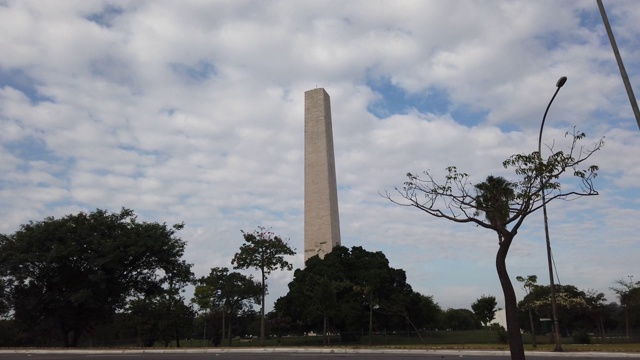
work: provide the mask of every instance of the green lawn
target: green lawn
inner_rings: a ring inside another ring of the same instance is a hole
[[[372,347],[379,348],[428,349],[467,349],[490,350],[508,350],[508,344],[499,343],[497,333],[489,330],[479,330],[475,331],[451,331],[431,332],[424,336],[422,340],[413,333],[395,333],[377,334],[373,336],[370,343],[367,334],[344,334],[329,337],[329,345],[335,347],[343,346],[347,347],[364,348]],[[272,338],[266,340],[263,346],[257,338],[249,340],[233,339],[232,347],[323,347],[323,336],[291,336],[278,339]],[[617,343],[592,344],[584,345],[571,343],[572,338],[564,338],[563,343],[563,348],[570,352],[586,351],[605,352],[640,352],[640,342],[628,343],[626,339],[619,338],[614,339]],[[538,347],[534,349],[530,344],[530,337],[524,333],[525,350],[552,351],[554,347],[549,341],[549,336],[537,336]],[[201,340],[183,340],[180,344],[184,347],[199,347],[208,346],[208,342]],[[592,343],[600,340],[593,338]],[[223,346],[228,342],[224,341]]]

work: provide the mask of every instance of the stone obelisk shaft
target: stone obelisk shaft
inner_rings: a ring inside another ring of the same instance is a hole
[[[329,95],[322,87],[305,92],[305,149],[304,153],[305,167],[304,245],[304,257],[305,261],[316,254],[322,258],[331,251],[333,247],[341,244],[334,154],[330,100]]]

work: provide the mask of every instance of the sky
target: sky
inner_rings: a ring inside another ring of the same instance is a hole
[[[141,220],[186,224],[178,234],[188,244],[184,255],[198,278],[215,266],[231,267],[231,260],[243,242],[241,230],[250,232],[262,226],[287,239],[298,255],[289,259],[297,269],[303,267],[304,191],[304,92],[321,86],[331,99],[342,245],[384,252],[393,268],[404,269],[414,290],[432,297],[443,308],[466,308],[481,295],[495,295],[502,307],[502,294],[495,268],[496,234],[476,226],[432,218],[417,209],[396,206],[379,194],[402,186],[407,173],[427,170],[441,179],[450,164],[471,175],[471,182],[481,182],[490,174],[516,179],[516,175],[501,164],[509,155],[536,151],[541,119],[561,75],[569,77],[548,113],[543,136],[543,153],[567,148],[566,132],[575,128],[586,133],[585,147],[604,137],[606,146],[591,158],[601,168],[595,183],[599,196],[555,202],[548,207],[551,241],[559,282],[606,293],[608,301],[617,300],[609,288],[618,280],[640,280],[639,244],[640,194],[640,135],[595,1],[373,1],[196,1],[0,0],[0,233],[11,234],[30,221],[102,209],[115,212],[124,207],[135,210]],[[512,244],[506,264],[520,300],[524,295],[514,277],[536,274],[541,285],[549,284],[542,215],[530,216]],[[640,92],[640,3],[634,0],[604,1],[632,85]],[[267,309],[285,292],[294,272],[274,272],[268,279]]]

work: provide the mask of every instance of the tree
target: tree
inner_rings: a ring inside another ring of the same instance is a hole
[[[290,323],[301,324],[300,332],[315,331],[325,333],[335,331],[345,336],[349,333],[361,333],[362,329],[399,329],[410,326],[416,330],[427,327],[433,327],[438,320],[441,310],[431,297],[414,292],[407,282],[404,270],[391,268],[385,255],[381,252],[371,252],[357,246],[350,249],[342,246],[337,246],[321,260],[317,255],[307,261],[305,269],[296,269],[287,294],[276,301],[274,317],[281,319],[290,319]]]
[[[563,336],[568,336],[576,331],[583,330],[590,330],[597,328],[597,324],[594,320],[588,294],[573,285],[561,285],[555,284],[556,291],[557,309],[558,318],[563,325],[560,331]],[[550,286],[534,285],[531,290],[518,305],[521,310],[521,315],[523,319],[525,315],[525,309],[531,308],[534,314],[535,320],[541,317],[550,318],[552,313],[551,294]]]
[[[213,267],[208,276],[200,278],[194,292],[193,302],[198,305],[200,309],[207,310],[212,313],[216,310],[220,310],[222,314],[222,331],[223,337],[225,332],[225,314],[229,314],[229,322],[227,326],[229,346],[231,345],[232,333],[231,319],[236,316],[243,310],[249,309],[255,303],[260,303],[261,299],[262,289],[260,285],[250,276],[246,276],[237,272],[229,272],[228,268]]]
[[[475,330],[481,328],[481,322],[471,310],[467,309],[447,309],[444,313],[444,319],[446,329],[461,331],[468,330]]]
[[[185,305],[185,298],[181,294],[186,286],[192,284],[194,280],[194,275],[190,269],[191,266],[182,261],[176,263],[173,267],[169,268],[162,280],[167,284],[160,295],[167,304],[166,311],[170,318],[170,331],[176,343],[176,347],[180,347],[180,343],[181,335],[185,334],[184,330],[189,328],[195,315],[192,308],[189,306]],[[165,339],[165,346],[168,346],[168,342]]]
[[[604,293],[600,292],[590,289],[585,292],[585,299],[587,306],[588,311],[591,317],[595,324],[601,339],[604,340],[605,336],[605,327],[604,322],[605,318],[608,314],[608,310]]]
[[[295,250],[290,247],[286,241],[269,230],[259,227],[256,231],[249,233],[242,231],[245,243],[240,247],[240,251],[234,255],[232,262],[235,269],[243,269],[254,268],[260,271],[261,288],[262,292],[261,297],[261,310],[260,341],[264,344],[265,332],[265,298],[267,291],[266,279],[269,274],[275,270],[291,270],[293,266],[289,262],[285,260],[284,256],[291,256],[295,255]]]
[[[339,259],[345,259],[338,254],[344,254],[345,250],[341,247],[335,247],[323,260],[316,256],[309,259],[304,269],[297,269],[294,273],[294,279],[288,284],[289,290],[286,296],[279,298],[275,304],[274,316],[279,319],[289,319],[285,322],[298,325],[298,331],[305,332],[312,330],[323,334],[323,343],[328,344],[327,335],[331,319],[339,315],[346,303],[341,301],[343,293],[352,293],[354,284],[348,281],[339,264]]]
[[[597,151],[601,149],[604,144],[602,140],[598,141],[590,148],[578,147],[577,142],[585,137],[584,133],[578,133],[574,130],[570,135],[572,141],[568,152],[555,151],[544,161],[537,150],[529,154],[515,154],[503,162],[504,168],[514,168],[517,179],[512,182],[500,177],[489,176],[484,182],[473,185],[468,174],[459,172],[455,166],[449,166],[444,181],[438,181],[430,172],[424,171],[423,176],[407,173],[408,179],[402,188],[395,189],[400,198],[396,200],[387,192],[384,196],[395,204],[416,208],[432,216],[459,223],[468,223],[496,232],[498,236],[498,248],[496,256],[496,268],[505,299],[505,311],[510,349],[512,359],[524,359],[524,348],[517,316],[517,300],[506,266],[506,257],[515,236],[527,217],[550,202],[559,199],[573,199],[584,196],[598,195],[592,183],[597,174],[598,167],[594,165],[584,167],[584,163]],[[567,191],[562,191],[559,179],[569,173],[581,184]],[[485,219],[478,217],[484,213]]]
[[[406,284],[406,275],[404,271],[398,272],[394,269],[390,268],[388,260],[382,252],[371,252],[367,251],[361,247],[353,247],[351,251],[352,256],[347,259],[347,268],[352,272],[353,288],[354,292],[362,297],[363,303],[367,304],[368,308],[369,345],[371,345],[373,334],[373,310],[375,306],[381,307],[382,304],[390,302],[392,293],[389,285],[401,286],[392,290],[403,291],[402,287]]]
[[[530,293],[537,284],[537,275],[529,275],[525,278],[521,276],[516,277],[516,281],[523,283],[523,288],[528,296],[529,292]],[[537,347],[537,342],[534,322],[533,321],[532,306],[527,306],[531,331],[532,346],[535,348]]]
[[[329,319],[334,313],[338,305],[336,295],[339,290],[347,284],[333,281],[327,276],[313,274],[309,274],[309,278],[311,281],[307,283],[308,286],[304,288],[304,293],[311,301],[312,311],[321,314],[322,318],[322,325],[323,345],[329,345],[328,334],[328,323]]]
[[[622,279],[615,282],[618,286],[618,287],[609,288],[617,294],[620,301],[620,305],[624,308],[625,318],[626,337],[630,338],[631,319],[631,314],[635,309],[640,315],[640,282],[633,282],[631,276],[628,282]]]
[[[128,310],[141,346],[149,347],[153,347],[158,340],[162,340],[165,347],[169,347],[172,340],[176,340],[176,346],[180,347],[179,339],[185,335],[190,335],[194,316],[193,309],[184,303],[181,298],[175,298],[166,294],[159,294],[157,295],[134,299],[129,302]]]
[[[82,334],[96,325],[108,321],[116,311],[124,309],[128,299],[160,293],[173,272],[189,272],[190,265],[181,261],[186,243],[174,234],[184,226],[180,223],[172,227],[154,222],[139,222],[133,211],[124,208],[118,213],[110,213],[99,209],[90,213],[81,213],[60,218],[49,217],[43,220],[22,225],[16,233],[0,237],[0,274],[7,289],[8,301],[12,308],[14,318],[26,335],[51,334],[54,330],[59,332],[64,347],[75,347]]]
[[[483,326],[487,326],[494,318],[497,310],[497,302],[495,296],[490,296],[483,295],[470,305],[473,311],[473,312],[483,325]]]

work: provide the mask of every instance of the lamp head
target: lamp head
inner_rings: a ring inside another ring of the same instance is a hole
[[[567,81],[567,77],[566,76],[562,76],[557,82],[556,84],[557,88],[561,88],[566,82]]]

